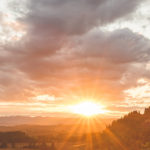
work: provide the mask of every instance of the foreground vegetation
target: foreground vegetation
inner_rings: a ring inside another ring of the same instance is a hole
[[[100,138],[97,144],[98,147],[103,150],[150,150],[150,108],[146,108],[144,114],[140,114],[139,112],[135,111],[130,113],[126,116],[116,121],[112,121],[114,122],[104,130],[103,133],[100,134]]]

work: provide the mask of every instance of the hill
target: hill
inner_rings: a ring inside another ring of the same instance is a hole
[[[14,117],[0,117],[0,132],[19,131],[25,132],[27,134],[33,136],[50,136],[54,135],[54,136],[62,134],[66,134],[66,135],[71,131],[67,129],[73,129],[75,125],[79,127],[76,130],[76,135],[88,132],[85,127],[84,131],[82,130],[80,130],[81,126],[79,122],[79,120],[83,120],[81,121],[84,122],[85,118],[63,118],[45,117],[27,117],[18,116]],[[98,123],[98,126],[101,128],[98,128],[90,132],[100,132],[106,128],[106,124],[107,125],[111,123],[113,119],[104,119],[97,117],[102,121]]]
[[[140,113],[136,111],[132,112],[120,119],[112,122],[112,124],[107,127],[100,135],[99,133],[99,139],[94,142],[95,149],[110,150],[150,150],[150,107],[148,108],[146,108],[144,114],[140,114]]]
[[[14,126],[27,125],[46,126],[63,125],[67,125],[76,124],[81,118],[81,116],[67,117],[45,117],[37,116],[33,117],[27,116],[3,116],[5,117],[0,117],[0,129],[1,131],[1,126],[7,126],[9,127]],[[105,124],[109,124],[115,119],[113,118],[103,118],[100,116],[97,117],[100,118]]]

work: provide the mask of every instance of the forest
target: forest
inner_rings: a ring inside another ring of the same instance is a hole
[[[140,114],[140,112],[134,111],[132,112],[120,119],[115,121],[104,130],[100,135],[100,139],[99,139],[97,144],[100,149],[105,150],[150,150],[150,107],[148,108],[146,108],[144,114]]]

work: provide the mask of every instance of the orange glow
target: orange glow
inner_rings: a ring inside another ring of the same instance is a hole
[[[86,102],[82,102],[73,106],[70,107],[71,112],[82,115],[89,117],[92,116],[105,113],[105,110],[102,109],[104,108],[100,105],[96,103],[89,101],[84,101]]]

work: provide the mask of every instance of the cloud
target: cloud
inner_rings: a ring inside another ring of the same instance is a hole
[[[34,97],[38,97],[40,95],[52,95],[56,98],[60,98],[56,103],[68,103],[73,100],[80,100],[80,98],[94,98],[102,101],[105,103],[112,101],[123,101],[125,96],[123,91],[137,85],[136,81],[140,78],[149,78],[146,67],[150,57],[150,41],[142,36],[128,29],[120,29],[112,31],[108,31],[100,30],[98,27],[111,23],[132,13],[139,6],[140,2],[139,0],[130,1],[128,0],[31,0],[27,2],[28,13],[25,15],[18,18],[17,22],[23,25],[26,34],[17,41],[5,43],[1,48],[0,59],[0,101],[31,101]]]
[[[69,0],[31,0],[28,5],[29,11],[27,17],[23,20],[29,24],[30,30],[32,33],[37,31],[42,34],[55,33],[69,35],[74,35],[81,34],[86,32],[94,27],[105,24],[113,22],[115,20],[131,13],[136,9],[140,2],[139,0],[132,1],[126,0],[94,0],[75,0],[77,1]]]
[[[126,28],[127,29],[116,30],[112,32],[100,32],[102,31],[89,32],[87,35],[80,38],[77,38],[77,42],[80,43],[78,50],[75,50],[75,53],[78,53],[78,55],[88,56],[92,57],[99,57],[107,59],[109,61],[119,64],[137,62],[144,62],[149,60],[149,53],[150,55],[149,48],[149,40],[143,37],[143,36],[136,33],[134,33],[130,30]],[[82,48],[81,46],[82,44]]]
[[[31,55],[31,53],[27,53],[23,48],[23,52],[18,55],[19,51],[15,51],[15,50],[11,53],[11,57],[15,57],[14,58],[11,63],[22,73],[24,74],[24,80],[28,81],[27,83],[31,86],[36,98],[36,94],[43,95],[48,94],[53,95],[64,98],[66,102],[72,99],[72,94],[81,97],[96,97],[96,99],[105,99],[106,102],[113,101],[119,101],[124,99],[124,90],[136,85],[136,81],[140,78],[146,76],[147,70],[143,67],[149,60],[149,40],[140,35],[134,33],[128,29],[123,29],[110,32],[102,31],[98,30],[94,30],[83,35],[70,38],[71,42],[71,46],[67,46],[57,52],[50,55],[46,54],[38,57],[36,55]],[[136,74],[137,70],[139,73],[140,69],[143,72]],[[32,83],[34,80],[34,84]]]
[[[27,35],[23,38],[25,50],[28,55],[34,55],[34,57],[41,57],[44,55],[50,55],[67,45],[70,44],[70,39],[72,36],[81,35],[93,29],[93,28],[113,22],[115,20],[125,16],[131,13],[139,6],[140,2],[139,0],[132,1],[126,0],[111,0],[113,1],[107,0],[75,0],[77,1],[69,0],[32,0],[27,2],[27,6],[28,12],[25,16],[20,18],[19,21],[26,25]]]

